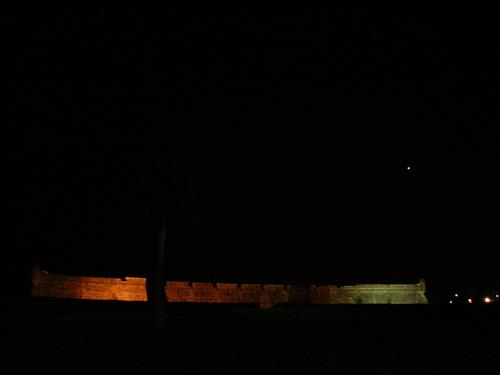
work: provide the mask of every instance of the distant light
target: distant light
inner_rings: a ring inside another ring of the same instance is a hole
[[[472,300],[473,299],[469,298],[467,299],[467,303],[472,304]]]
[[[449,304],[453,304],[453,301],[451,300],[450,299]]]
[[[498,298],[500,297],[497,293],[495,297]]]
[[[455,293],[454,296],[457,297],[458,297],[458,293]]]
[[[406,168],[408,171],[411,170],[411,166],[407,166]]]
[[[488,297],[486,297],[482,300],[486,303],[490,303],[492,300]]]

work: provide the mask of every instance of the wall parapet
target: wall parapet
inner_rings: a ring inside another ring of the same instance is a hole
[[[397,304],[415,304],[428,303],[425,294],[425,284],[422,279],[418,284],[365,284],[341,286],[333,285],[319,285],[301,286],[286,284],[214,283],[200,282],[178,281],[166,281],[165,288],[168,302],[213,303],[237,303],[258,304],[263,308],[268,308],[278,304],[288,303],[303,304],[351,304],[355,303],[372,304],[392,303]],[[75,276],[51,274],[34,266],[33,271],[33,287],[30,296],[37,297],[101,300],[134,301],[147,301],[146,282],[145,278],[132,277],[116,278],[85,276]]]

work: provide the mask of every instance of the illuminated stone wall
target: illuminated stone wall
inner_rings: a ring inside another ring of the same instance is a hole
[[[133,301],[147,301],[146,288],[145,278],[133,278],[127,277],[123,279],[117,278],[73,276],[50,274],[45,271],[41,271],[34,266],[32,276],[33,287],[30,295],[38,297],[66,298],[75,299],[104,300]]]
[[[175,281],[167,281],[166,286],[167,302],[216,303],[235,303],[258,304],[263,308],[268,308],[280,303],[311,304],[411,304],[428,303],[425,294],[425,285],[423,281],[417,284],[368,284],[338,287],[334,285],[313,285],[306,287],[280,284],[210,283]],[[131,301],[147,301],[146,282],[144,278],[127,277],[122,279],[116,278],[72,276],[50,274],[33,267],[33,287],[31,295],[35,297],[67,298],[76,299]]]
[[[335,297],[336,303],[353,304],[351,303],[370,304],[423,304],[428,303],[425,293],[425,284],[422,279],[419,284],[364,284],[349,286],[344,286],[338,289]]]

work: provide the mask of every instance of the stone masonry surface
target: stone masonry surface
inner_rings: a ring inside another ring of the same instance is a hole
[[[277,304],[293,303],[298,304],[423,304],[428,303],[425,294],[425,282],[421,280],[416,284],[364,284],[344,286],[328,285],[316,285],[302,286],[282,284],[209,283],[203,282],[167,281],[165,288],[168,302],[258,304],[262,308],[270,308]],[[146,279],[133,277],[118,278],[74,276],[51,274],[45,271],[40,271],[36,265],[33,269],[33,286],[31,294],[34,297],[42,297],[95,300],[138,301],[147,301]]]

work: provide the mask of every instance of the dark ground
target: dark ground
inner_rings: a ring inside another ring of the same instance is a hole
[[[153,373],[188,374],[386,374],[497,373],[500,366],[497,340],[499,331],[499,304],[494,305],[348,306],[313,307],[308,306],[278,307],[269,311],[259,311],[252,306],[239,306],[175,305],[170,307],[166,328],[161,331],[151,330],[148,318],[148,308],[146,304],[73,301],[27,300],[13,307],[2,320],[2,337],[5,344],[3,374],[35,373],[66,374],[148,374]]]

